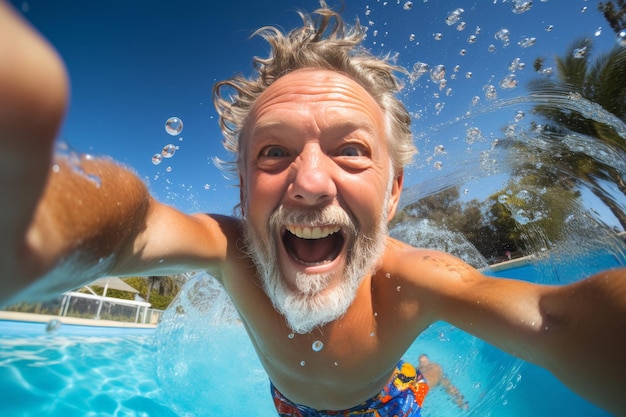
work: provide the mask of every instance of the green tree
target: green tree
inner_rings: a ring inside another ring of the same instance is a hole
[[[612,184],[626,197],[626,185],[623,178],[626,149],[626,130],[623,123],[626,119],[626,48],[615,48],[591,61],[592,41],[585,38],[574,41],[564,55],[556,57],[556,78],[542,76],[530,83],[529,89],[536,101],[535,112],[546,120],[541,129],[542,140],[549,142],[552,147],[550,156],[539,152],[545,145],[538,146],[536,150],[541,164],[548,166],[556,163],[562,167],[561,173],[572,172],[568,177],[572,187],[585,184],[611,211],[626,230],[626,214],[622,205],[617,201],[613,192],[607,190],[606,183]],[[517,146],[528,149],[534,144],[518,142]],[[555,153],[560,156],[558,160],[553,159]]]
[[[614,32],[617,33],[622,30],[626,28],[626,0],[617,0],[615,5],[613,1],[605,2],[607,3],[601,2],[598,4],[598,8],[602,13]]]

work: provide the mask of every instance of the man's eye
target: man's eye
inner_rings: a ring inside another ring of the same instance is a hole
[[[287,156],[287,152],[282,148],[277,146],[270,146],[265,148],[264,148],[262,152],[261,153],[262,156],[269,157],[282,157]]]
[[[352,146],[346,146],[341,149],[340,154],[342,156],[352,157],[356,157],[363,156],[365,153],[363,149],[358,146],[354,146],[350,145]]]

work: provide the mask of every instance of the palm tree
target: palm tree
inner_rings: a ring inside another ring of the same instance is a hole
[[[573,186],[586,182],[590,189],[611,211],[626,230],[626,212],[603,184],[611,183],[626,197],[626,185],[623,177],[626,164],[626,129],[624,123],[626,119],[626,48],[616,48],[591,62],[589,58],[593,47],[591,40],[584,38],[572,43],[565,55],[556,58],[556,78],[542,77],[531,82],[529,86],[530,92],[537,101],[535,112],[545,118],[546,122],[542,129],[544,135],[559,151],[559,159],[555,160],[552,154],[542,162],[546,164],[562,164],[564,170],[572,173]]]

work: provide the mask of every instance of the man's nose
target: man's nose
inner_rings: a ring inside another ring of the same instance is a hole
[[[320,148],[318,144],[311,144],[306,146],[294,162],[293,169],[293,179],[289,187],[289,197],[294,201],[302,204],[315,205],[330,201],[335,199],[337,191],[332,173],[333,167],[333,162]]]

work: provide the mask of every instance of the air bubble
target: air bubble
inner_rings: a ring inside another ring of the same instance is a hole
[[[323,342],[317,340],[313,342],[312,346],[312,350],[316,352],[318,352],[322,350],[324,345],[323,346]]]
[[[303,366],[301,367],[305,366],[305,361],[304,360],[300,362],[300,366]]]
[[[289,333],[288,336],[289,339],[293,339],[294,337],[294,333]]]
[[[177,117],[171,117],[166,121],[165,125],[165,129],[167,133],[173,136],[175,136],[181,133],[183,129],[183,124],[182,120]]]
[[[152,162],[154,165],[158,165],[162,162],[163,158],[164,157],[160,154],[154,154],[152,157]]]
[[[404,10],[408,10],[407,11],[412,9],[413,5],[414,4],[410,1],[408,1],[404,3],[403,8]]]

